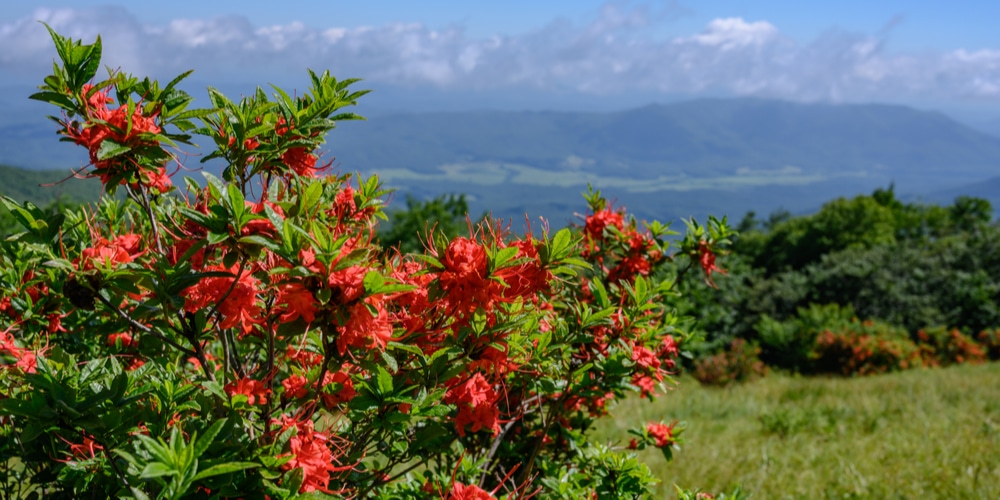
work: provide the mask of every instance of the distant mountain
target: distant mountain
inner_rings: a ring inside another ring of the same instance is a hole
[[[995,118],[975,121],[968,124],[975,129],[993,136],[1000,137],[1000,116]]]
[[[702,179],[727,176],[750,177],[856,176],[894,179],[900,185],[929,186],[975,180],[990,175],[1000,167],[1000,138],[978,132],[939,113],[920,111],[908,107],[872,104],[858,105],[805,104],[759,99],[703,99],[667,105],[655,105],[614,113],[524,112],[496,112],[428,113],[379,116],[366,123],[345,123],[330,136],[330,149],[344,168],[369,170],[404,169],[416,174],[438,173],[443,165],[478,163],[510,163],[553,172],[624,176],[635,179]]]
[[[333,159],[336,170],[380,175],[386,186],[421,198],[447,192],[467,193],[473,211],[492,210],[496,215],[518,219],[524,212],[551,217],[572,217],[571,211],[583,209],[579,194],[589,184],[618,199],[642,216],[670,219],[678,216],[725,212],[737,217],[750,208],[762,214],[779,207],[794,211],[814,209],[831,197],[863,193],[894,183],[899,193],[924,193],[977,183],[1000,173],[1000,138],[973,129],[944,115],[901,106],[874,104],[807,104],[761,99],[703,99],[669,104],[655,104],[619,112],[486,111],[378,114],[365,122],[343,122],[329,136],[324,161]],[[57,141],[52,124],[40,119],[23,126],[8,115],[0,120],[0,163],[36,168],[81,167],[87,159],[83,149]],[[197,167],[197,157],[189,157],[188,167]],[[26,116],[45,115],[25,108]]]
[[[928,203],[941,204],[943,205],[950,204],[959,196],[971,196],[985,199],[989,201],[993,207],[995,213],[1000,216],[1000,175],[978,182],[955,187],[930,191],[917,197],[920,200]]]

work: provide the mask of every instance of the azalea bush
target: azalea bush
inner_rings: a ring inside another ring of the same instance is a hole
[[[874,327],[869,321],[856,327],[838,331],[823,330],[816,338],[813,369],[818,373],[832,373],[844,375],[870,375],[902,370],[922,366],[921,354],[918,348],[905,334],[885,325]]]
[[[553,231],[544,226],[517,237],[503,222],[486,221],[453,239],[429,232],[424,253],[384,252],[375,238],[386,192],[377,179],[331,173],[318,148],[338,121],[360,118],[344,111],[366,92],[352,89],[356,82],[309,71],[309,91],[292,95],[278,88],[232,100],[210,87],[210,108],[192,108],[193,98],[177,87],[187,73],[165,84],[115,71],[97,81],[102,44],[70,40],[50,31],[60,59],[33,98],[50,103],[60,110],[53,118],[63,139],[87,148],[91,164],[77,176],[100,178],[107,195],[95,206],[56,214],[2,199],[24,230],[3,239],[0,262],[0,490],[5,498],[69,497],[204,498],[252,497],[463,498],[625,498],[645,495],[656,481],[631,450],[657,446],[670,458],[683,427],[675,422],[650,422],[615,444],[588,441],[590,426],[630,392],[653,399],[669,388],[679,349],[690,340],[663,299],[676,292],[675,279],[693,267],[711,279],[716,253],[729,243],[725,222],[712,219],[673,241],[668,227],[655,222],[641,225],[592,190],[582,225]],[[224,163],[221,178],[205,173],[202,184],[177,174],[196,135],[210,141],[201,159]]]
[[[767,374],[768,368],[760,359],[760,348],[741,339],[734,339],[727,350],[716,354],[700,358],[694,361],[694,367],[690,374],[703,385],[725,386],[754,380]]]

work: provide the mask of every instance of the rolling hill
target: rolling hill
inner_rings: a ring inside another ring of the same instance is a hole
[[[583,208],[580,194],[590,183],[643,217],[665,220],[710,213],[738,216],[750,209],[762,214],[781,207],[796,212],[812,210],[831,197],[857,194],[894,183],[900,194],[922,194],[973,185],[1000,173],[1000,138],[969,128],[940,113],[884,104],[808,104],[759,99],[701,99],[670,104],[655,104],[618,112],[485,111],[379,114],[364,122],[344,122],[330,135],[325,160],[334,159],[336,169],[379,175],[388,187],[422,198],[448,192],[467,193],[473,211],[492,210],[495,215],[520,220],[525,212],[560,220]],[[56,140],[51,125],[39,113],[39,119],[22,124],[6,119],[0,122],[0,163],[38,169],[79,167],[86,161],[82,150]],[[189,166],[197,166],[197,158],[188,159]]]
[[[756,99],[704,99],[667,105],[657,104],[615,113],[503,112],[422,113],[380,116],[366,123],[346,123],[330,137],[331,149],[345,167],[377,170],[404,169],[419,174],[438,173],[443,165],[478,163],[509,163],[554,172],[571,172],[603,176],[624,176],[634,179],[697,179],[723,177],[851,176],[876,176],[896,179],[897,183],[930,186],[945,178],[955,183],[980,178],[1000,168],[1000,138],[978,132],[939,113],[920,111],[902,106],[806,104]]]

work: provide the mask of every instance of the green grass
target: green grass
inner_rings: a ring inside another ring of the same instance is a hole
[[[630,399],[612,410],[612,416],[601,421],[594,438],[605,442],[651,420],[686,420],[685,443],[670,464],[655,450],[643,452],[642,458],[662,481],[660,495],[673,491],[672,483],[713,492],[727,491],[739,484],[757,499],[806,498],[1000,498],[1000,362],[985,365],[911,371],[867,378],[801,378],[775,374],[751,384],[724,389],[700,387],[692,378],[682,378],[680,387],[653,403]]]

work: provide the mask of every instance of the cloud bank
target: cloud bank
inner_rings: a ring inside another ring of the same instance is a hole
[[[54,54],[47,32],[36,20],[44,21],[62,34],[90,41],[99,33],[105,44],[105,64],[139,75],[150,74],[162,79],[192,68],[202,79],[281,83],[283,74],[301,82],[307,68],[331,70],[335,75],[412,88],[427,87],[468,91],[520,88],[608,95],[636,92],[757,96],[801,100],[853,101],[887,99],[1000,100],[1000,49],[897,53],[886,49],[887,32],[870,34],[830,31],[806,43],[783,35],[779,27],[764,20],[721,18],[711,21],[698,33],[665,37],[660,34],[669,15],[626,3],[609,1],[590,24],[560,20],[516,36],[469,37],[459,25],[436,29],[420,24],[396,24],[368,27],[329,27],[317,29],[300,22],[259,27],[238,16],[209,19],[174,19],[159,25],[142,25],[125,8],[81,9],[37,9],[32,16],[0,25],[0,75],[36,82],[49,71]]]

